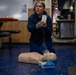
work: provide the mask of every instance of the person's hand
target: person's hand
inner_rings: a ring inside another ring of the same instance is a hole
[[[44,22],[43,27],[46,27],[46,22]]]
[[[45,27],[46,27],[46,23],[43,21],[41,21],[36,24],[36,28]]]

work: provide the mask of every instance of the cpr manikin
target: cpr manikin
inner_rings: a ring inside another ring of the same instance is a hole
[[[40,60],[41,61],[46,61],[50,60],[51,61],[56,60],[56,58],[57,58],[55,53],[52,53],[47,50],[46,49],[43,55],[42,55],[36,52],[32,52],[22,53],[18,56],[18,61],[21,62],[30,63],[34,64],[38,64]]]

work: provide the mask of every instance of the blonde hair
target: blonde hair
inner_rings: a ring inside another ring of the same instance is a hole
[[[35,4],[40,3],[45,9],[45,3],[43,1],[39,1]]]

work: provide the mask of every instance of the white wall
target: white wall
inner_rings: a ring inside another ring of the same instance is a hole
[[[33,8],[33,0],[27,0],[28,8]],[[44,2],[46,6],[46,8],[50,8],[50,3],[51,5],[50,1],[52,0],[45,0]]]
[[[20,20],[28,20],[28,8],[33,8],[33,0],[0,0],[0,17],[6,18],[4,17],[8,16],[12,16],[10,17],[18,18]],[[45,2],[46,8],[50,8],[50,3],[51,5],[50,0],[45,0]],[[26,8],[23,6],[26,5]],[[23,12],[22,13],[22,11],[23,11]]]

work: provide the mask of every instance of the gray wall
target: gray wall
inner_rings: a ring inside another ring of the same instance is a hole
[[[20,20],[28,20],[28,8],[33,8],[33,0],[0,0],[0,17],[6,18],[4,17],[9,16],[14,18],[18,18]],[[50,1],[51,0],[45,0],[46,8],[50,8],[50,3],[51,5]],[[26,6],[25,7],[25,5],[26,5]]]

